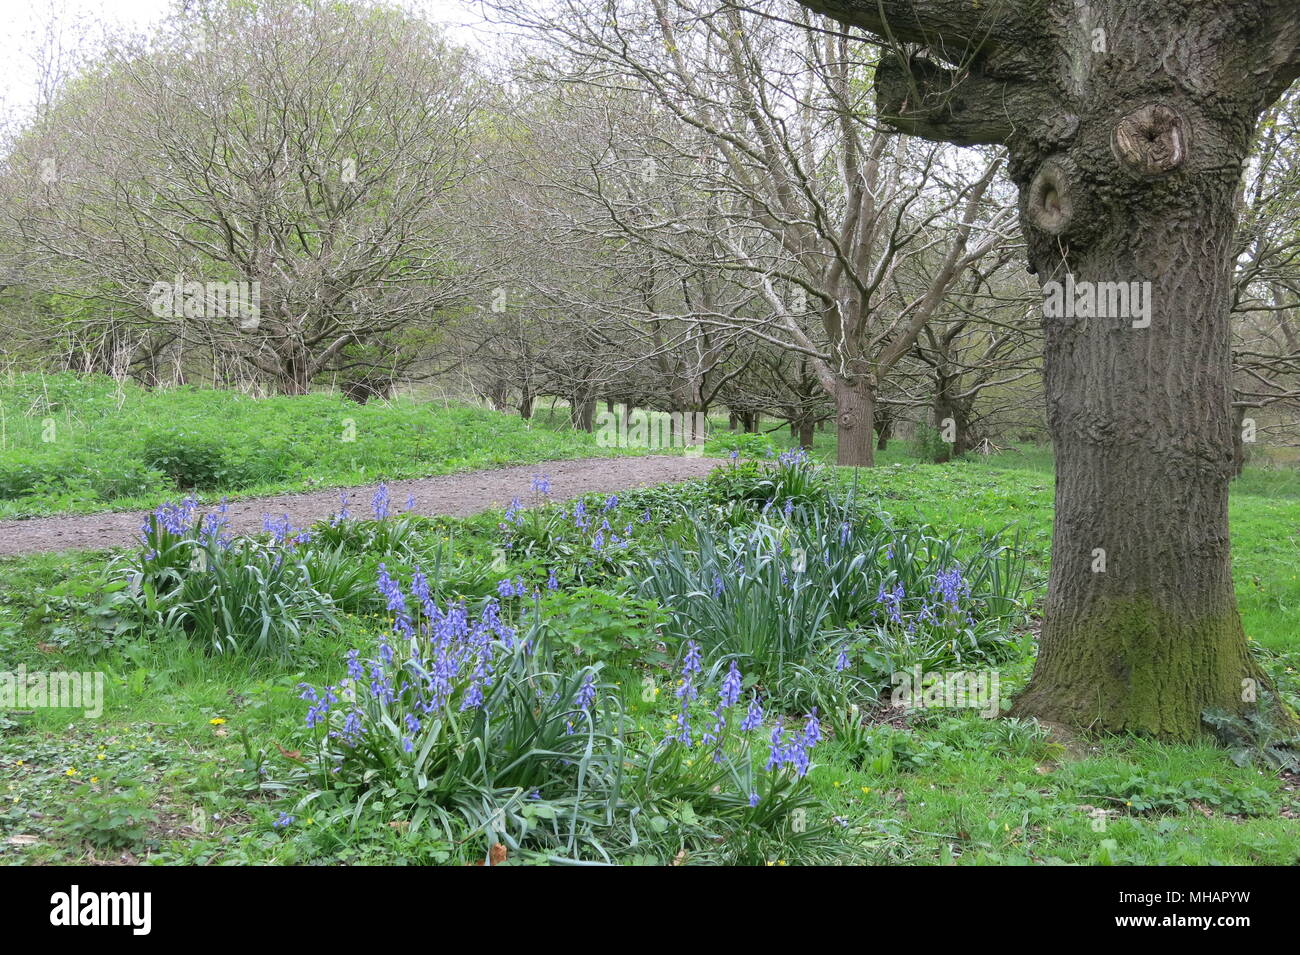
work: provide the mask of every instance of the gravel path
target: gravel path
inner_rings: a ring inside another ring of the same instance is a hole
[[[504,506],[515,496],[528,501],[532,475],[544,473],[550,476],[552,498],[564,500],[590,493],[613,493],[631,488],[675,482],[703,476],[723,461],[706,457],[646,456],[548,461],[537,464],[389,482],[390,497],[394,510],[404,510],[408,495],[414,495],[416,514],[465,517],[495,506]],[[0,521],[0,556],[62,551],[110,549],[132,544],[138,537],[142,514],[132,511]],[[338,511],[340,489],[276,495],[230,502],[228,516],[233,531],[260,532],[264,515],[288,515],[293,526],[302,527]],[[371,498],[377,485],[348,488],[349,510],[355,516],[369,516]]]

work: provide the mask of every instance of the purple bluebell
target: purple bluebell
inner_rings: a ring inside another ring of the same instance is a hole
[[[735,705],[739,700],[742,690],[742,676],[734,659],[733,659],[722,682],[720,690],[720,705],[728,709]]]
[[[375,520],[380,521],[385,520],[389,515],[390,508],[389,491],[385,483],[380,483],[372,498],[371,505]]]
[[[339,511],[335,514],[331,520],[331,527],[336,527],[349,518],[348,501],[348,497],[346,491],[340,491],[339,496],[340,506]]]

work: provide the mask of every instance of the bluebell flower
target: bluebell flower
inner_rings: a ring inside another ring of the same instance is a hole
[[[692,735],[689,720],[689,712],[687,703],[684,701],[681,709],[676,718],[678,726],[678,732],[676,736],[676,740],[688,746],[692,744]]]
[[[283,544],[292,532],[289,516],[286,514],[276,520],[267,515],[263,516],[263,530],[269,532],[275,544]]]
[[[738,702],[742,691],[743,680],[740,672],[734,659],[733,659],[721,685],[720,694],[720,703],[722,707],[729,709]]]
[[[969,595],[970,591],[969,583],[964,580],[960,566],[958,565],[941,571],[936,574],[935,580],[930,592],[934,594],[938,594],[942,602],[954,610],[958,609],[962,597]]]
[[[372,498],[371,504],[375,520],[381,521],[386,519],[389,515],[390,505],[388,488],[385,483],[380,483]]]
[[[350,649],[346,655],[347,665],[347,670],[349,677],[355,681],[360,681],[364,679],[364,670],[359,659],[359,650],[355,649]]]
[[[765,768],[769,771],[778,767],[787,761],[788,757],[785,742],[785,736],[779,719],[771,732],[769,743],[769,756]]]
[[[514,497],[505,511],[505,518],[508,523],[517,524],[523,519],[517,516],[522,507],[522,502],[518,497]]]
[[[686,646],[686,652],[683,663],[682,670],[683,676],[688,678],[700,672],[702,667],[701,662],[700,648],[698,643],[693,640],[688,640]]]
[[[808,716],[805,725],[804,740],[809,749],[822,739],[822,732],[820,723],[818,717],[818,711],[815,706]]]
[[[512,578],[503,578],[498,584],[497,588],[499,596],[503,598],[516,597],[521,597],[525,595],[527,591],[521,577]]]
[[[898,623],[902,621],[901,610],[902,601],[905,595],[902,584],[898,583],[892,591],[886,591],[882,583],[877,596],[877,602],[884,605],[887,615],[892,622]]]
[[[580,688],[575,702],[578,709],[584,712],[588,711],[591,705],[595,700],[597,693],[593,673],[588,671]]]

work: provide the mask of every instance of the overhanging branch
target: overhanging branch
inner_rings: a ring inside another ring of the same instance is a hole
[[[997,49],[1000,43],[1019,35],[1024,0],[989,0],[983,3],[974,3],[969,0],[800,0],[809,8],[844,23],[860,27],[886,40],[921,44],[939,51],[954,62],[964,62]]]
[[[905,61],[900,55],[886,54],[877,67],[875,83],[877,110],[882,119],[903,132],[932,140],[967,145],[1005,143],[1015,129],[1011,116],[1037,115],[1047,106],[1035,84],[991,78],[976,72],[951,70],[919,57]]]

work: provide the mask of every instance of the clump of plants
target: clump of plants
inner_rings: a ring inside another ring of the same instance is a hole
[[[1023,557],[996,535],[968,547],[959,535],[941,535],[927,527],[894,528],[878,515],[859,515],[849,510],[769,509],[749,527],[720,526],[705,514],[693,515],[691,540],[683,544],[673,542],[638,562],[633,570],[642,595],[656,599],[667,615],[664,634],[679,641],[698,640],[710,660],[732,656],[770,685],[817,683],[839,672],[868,677],[878,684],[892,672],[912,665],[985,662],[1005,656],[1014,641],[1010,631],[1022,616]]]
[[[164,473],[179,489],[185,490],[224,487],[239,487],[243,481],[239,468],[232,462],[224,444],[214,436],[180,428],[166,428],[149,433],[145,437],[142,450],[142,461],[148,467]]]
[[[116,593],[115,609],[143,631],[182,636],[217,653],[245,653],[286,657],[312,624],[333,622],[334,608],[331,598],[313,587],[304,559],[297,549],[309,543],[310,533],[293,531],[286,519],[266,522],[267,538],[232,537],[225,532],[225,506],[201,519],[195,498],[188,498],[178,504],[165,504],[148,515],[141,529],[141,547],[118,571],[128,585]]]
[[[704,453],[711,456],[728,455],[734,458],[769,458],[776,454],[775,443],[770,435],[761,433],[748,433],[722,432],[709,440],[705,446]]]
[[[633,800],[647,819],[649,829],[691,846],[697,860],[759,865],[779,857],[812,857],[834,846],[834,834],[805,779],[812,764],[812,752],[824,736],[816,710],[788,723],[780,714],[769,724],[761,698],[732,659],[705,671],[698,643],[687,641],[674,694],[673,730],[639,760],[640,771],[629,781]],[[717,684],[716,693],[701,689]]]
[[[580,498],[566,504],[551,500],[549,479],[543,474],[532,478],[530,506],[525,506],[519,497],[514,498],[506,509],[499,527],[504,553],[517,560],[533,560],[544,564],[550,569],[565,568],[575,580],[586,583],[618,578],[625,573],[637,542],[638,531],[652,521],[648,507],[636,513],[621,505],[619,496],[611,494],[595,500]]]
[[[1195,805],[1233,815],[1264,815],[1275,811],[1274,801],[1268,792],[1256,785],[1235,780],[1210,778],[1178,779],[1166,771],[1135,768],[1124,771],[1096,771],[1097,767],[1082,764],[1073,772],[1080,797],[1103,801],[1106,806],[1133,815],[1155,815],[1173,812],[1184,813]]]
[[[126,620],[137,633],[180,636],[214,652],[287,657],[314,627],[337,628],[339,612],[363,613],[380,608],[373,589],[373,566],[359,556],[366,553],[406,553],[414,532],[408,520],[390,513],[387,488],[382,484],[374,499],[374,520],[352,520],[344,511],[310,529],[293,529],[287,517],[264,519],[262,536],[233,536],[227,532],[227,505],[202,515],[194,497],[162,505],[144,518],[137,553],[112,568],[111,608],[117,620]]]
[[[509,598],[439,603],[421,573],[401,583],[381,568],[377,584],[394,623],[371,653],[348,652],[344,679],[326,686],[301,685],[312,757],[303,782],[311,788],[297,806],[353,814],[377,810],[400,820],[406,831],[430,830],[450,842],[477,840],[544,857],[611,861],[635,852],[665,862],[685,847],[717,855],[728,838],[737,838],[734,859],[756,850],[755,833],[766,833],[764,845],[821,838],[825,829],[791,824],[790,812],[812,805],[805,777],[822,731],[814,713],[799,727],[765,729],[762,706],[753,691],[742,701],[743,679],[733,661],[698,729],[694,722],[704,702],[699,647],[688,646],[675,699],[678,707],[674,733],[659,737],[629,720],[614,688],[602,679],[602,664],[575,664],[569,654],[556,652],[561,624],[542,615],[540,594],[523,600],[513,580],[504,580]],[[767,762],[757,765],[757,738],[768,738]]]
[[[793,449],[768,460],[742,460],[738,452],[733,452],[727,465],[714,470],[706,480],[711,501],[719,505],[741,502],[757,507],[778,507],[788,511],[795,506],[824,507],[831,503],[833,487],[825,469],[814,462],[805,449]]]

